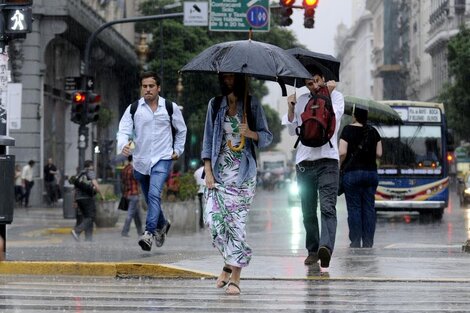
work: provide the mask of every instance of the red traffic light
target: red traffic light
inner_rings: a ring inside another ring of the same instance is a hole
[[[84,103],[86,100],[86,92],[82,91],[76,91],[72,96],[72,101],[75,103]]]
[[[310,8],[308,7],[312,8],[313,6],[313,8],[317,6],[318,4],[318,0],[304,0],[303,3],[303,7],[306,8]]]
[[[281,6],[288,7],[292,7],[292,6],[295,2],[295,0],[280,0],[280,1]]]

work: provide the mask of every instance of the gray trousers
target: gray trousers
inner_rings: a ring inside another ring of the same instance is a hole
[[[300,194],[303,217],[303,222],[306,232],[306,245],[309,255],[315,255],[320,246],[326,246],[332,253],[334,248],[337,224],[336,209],[337,196],[339,173],[339,168],[338,161],[333,159],[320,159],[313,161],[303,161],[296,165],[297,181],[300,188]],[[320,201],[321,227],[321,235],[320,232],[317,214],[317,209],[318,197]]]

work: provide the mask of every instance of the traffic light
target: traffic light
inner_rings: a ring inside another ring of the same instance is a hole
[[[81,124],[84,119],[83,118],[83,117],[85,110],[87,96],[85,91],[79,91],[73,92],[72,97],[71,117],[71,121],[78,124]]]
[[[296,0],[280,0],[281,9],[280,11],[281,15],[280,26],[290,26],[293,22],[290,16],[292,15],[293,11],[292,7],[295,1]]]
[[[88,99],[87,104],[87,109],[86,124],[98,121],[99,117],[100,104],[101,100],[101,96],[88,90],[87,95]]]
[[[305,0],[303,1],[304,13],[304,27],[307,28],[314,28],[314,24],[315,22],[314,20],[315,10],[318,4],[318,0]]]
[[[1,30],[8,36],[8,39],[25,38],[27,33],[32,32],[32,0],[4,0],[2,4],[0,4],[3,21],[3,26]]]

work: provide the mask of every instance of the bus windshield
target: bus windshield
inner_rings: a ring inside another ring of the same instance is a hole
[[[378,174],[383,175],[425,176],[440,175],[444,172],[442,167],[444,161],[442,143],[442,134],[440,125],[424,125],[381,126],[377,128],[382,138],[383,153],[378,168]]]

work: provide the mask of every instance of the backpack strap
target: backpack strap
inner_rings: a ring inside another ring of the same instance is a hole
[[[172,114],[173,116],[173,104],[171,100],[165,99],[165,106],[169,116],[171,129],[172,133],[172,146],[174,150],[174,144],[175,140],[176,130],[173,125]]]
[[[176,130],[173,126],[172,118],[173,112],[173,104],[171,100],[165,99],[165,106],[168,113],[170,119],[170,123],[172,130],[172,134],[173,148],[174,146],[174,145]],[[138,104],[139,100],[137,100],[131,104],[130,111],[131,116],[133,124],[133,129],[135,129],[134,121],[134,117],[138,107]]]
[[[137,100],[131,104],[130,111],[131,116],[132,120],[133,124],[134,123],[134,117],[138,106],[138,102],[140,101]],[[135,126],[133,125],[133,129],[135,129]]]

